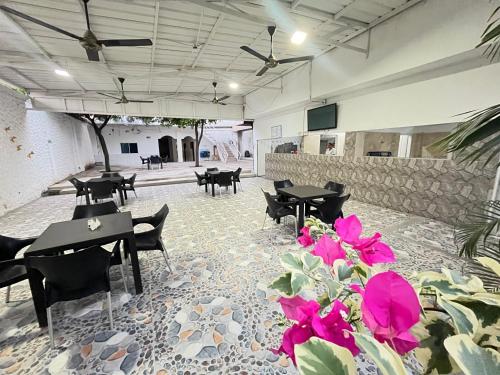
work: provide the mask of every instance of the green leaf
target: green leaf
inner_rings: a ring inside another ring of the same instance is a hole
[[[309,289],[313,287],[314,287],[314,283],[312,279],[306,275],[302,273],[298,272],[292,272],[291,277],[291,281],[292,295],[294,295],[298,294],[301,290],[305,289]]]
[[[479,326],[473,339],[474,342],[482,346],[494,347],[498,349],[500,348],[500,306],[489,305],[476,300],[477,301],[459,302],[473,311],[479,322]]]
[[[489,268],[494,271],[496,275],[500,277],[500,263],[497,261],[491,258],[487,257],[477,257],[476,260],[484,266]]]
[[[303,344],[295,346],[295,352],[297,367],[301,375],[356,375],[357,373],[354,358],[349,350],[327,341],[313,337]]]
[[[500,353],[490,349],[485,349],[475,344],[469,336],[461,334],[444,339],[444,345],[450,355],[455,361],[465,375],[487,375],[500,374]]]
[[[303,265],[301,260],[300,255],[295,254],[291,253],[286,253],[281,256],[280,261],[282,265],[287,271],[296,272],[302,272],[303,270]]]
[[[400,356],[385,343],[381,343],[371,336],[365,334],[355,333],[350,333],[354,336],[357,346],[367,354],[376,364],[380,372],[384,375],[405,375],[407,374]]]
[[[292,273],[288,272],[275,279],[269,286],[269,288],[274,289],[287,296],[292,296],[294,295],[292,289],[291,283],[291,279]]]
[[[326,279],[323,281],[327,284],[328,290],[328,295],[330,299],[332,301],[338,298],[343,289],[344,288],[342,284],[332,279]]]
[[[474,335],[478,328],[478,321],[473,311],[463,305],[446,299],[438,295],[437,300],[438,305],[442,307],[451,317],[455,325],[457,332],[461,334],[466,334],[472,336]]]
[[[428,312],[428,318],[425,322],[425,326],[419,323],[413,330],[413,332],[419,340],[419,347],[415,349],[415,354],[418,361],[424,368],[424,374],[430,374],[435,370],[440,374],[448,374],[454,370],[454,363],[451,362],[448,353],[445,349],[443,343],[446,338],[455,334],[454,327],[447,322],[439,318],[435,312]]]
[[[327,292],[324,293],[318,297],[317,302],[320,304],[321,308],[324,308],[330,305],[332,302],[329,297]]]
[[[473,275],[471,276],[464,276],[460,274],[460,273],[456,271],[443,268],[442,272],[448,279],[451,283],[457,285],[462,289],[471,293],[485,292],[482,281],[478,277]]]
[[[322,258],[311,254],[308,252],[304,252],[301,257],[301,259],[303,266],[303,270],[307,272],[313,272],[317,270],[322,264]]]
[[[429,271],[423,272],[418,275],[421,288],[422,287],[431,288],[440,293],[447,296],[453,296],[468,295],[469,293],[463,289],[456,285],[452,284],[448,278],[444,275],[440,273]]]
[[[496,306],[500,306],[500,295],[491,293],[477,293],[470,295],[464,295],[451,297],[447,297],[447,299],[455,301],[463,304],[463,302],[472,302],[477,301],[482,302],[489,305]]]
[[[351,277],[353,273],[353,269],[348,266],[345,260],[341,259],[338,259],[334,261],[333,266],[333,271],[335,276],[338,281],[343,281],[350,278]]]

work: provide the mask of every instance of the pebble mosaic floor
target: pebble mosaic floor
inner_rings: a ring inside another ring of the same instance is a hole
[[[47,330],[38,329],[27,282],[13,286],[9,305],[4,304],[5,290],[0,290],[0,374],[296,374],[293,365],[284,356],[278,357],[268,350],[279,345],[281,328],[275,324],[274,316],[280,311],[276,294],[265,286],[280,273],[279,256],[288,250],[297,248],[292,227],[274,224],[270,219],[262,231],[265,203],[260,188],[272,191],[272,182],[261,178],[242,179],[244,191],[213,197],[202,190],[196,191],[194,184],[186,184],[141,188],[137,190],[139,198],[131,197],[123,210],[130,210],[135,217],[154,213],[166,202],[170,208],[163,236],[170,254],[173,273],[169,273],[160,252],[143,253],[139,256],[145,293],[134,296],[131,277],[129,284],[133,294],[125,293],[118,269],[111,269],[115,330],[110,330],[103,293],[77,301],[57,304],[53,309],[56,343],[56,350],[50,350]],[[396,252],[399,262],[391,268],[408,275],[421,270],[439,270],[442,266],[460,270],[463,265],[455,255],[456,251],[452,238],[452,228],[442,223],[350,200],[343,211],[347,214],[356,213],[361,219],[367,232],[379,231]],[[75,201],[72,195],[41,198],[0,218],[0,233],[20,237],[39,235],[51,222],[70,220]],[[360,374],[376,374],[377,370],[369,360],[359,356],[357,360]]]

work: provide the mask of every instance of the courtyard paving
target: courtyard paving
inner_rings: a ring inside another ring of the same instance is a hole
[[[268,283],[282,271],[278,256],[289,250],[297,249],[292,226],[276,225],[268,220],[265,229],[261,229],[266,205],[261,190],[273,191],[272,182],[261,178],[247,178],[242,180],[244,190],[235,195],[228,193],[214,198],[202,191],[196,192],[194,183],[137,188],[138,198],[132,197],[122,210],[130,210],[134,216],[151,215],[166,202],[171,209],[162,234],[170,254],[173,272],[169,273],[160,252],[149,252],[139,255],[145,292],[138,296],[125,293],[116,267],[111,271],[115,330],[110,330],[103,295],[92,296],[75,302],[61,303],[54,306],[54,323],[57,349],[50,351],[47,330],[38,329],[27,283],[19,283],[13,287],[9,305],[4,304],[5,290],[0,291],[0,373],[13,374],[296,374],[289,359],[275,355],[269,350],[279,346],[282,328],[276,324],[276,317],[280,309],[275,292],[267,288]],[[367,232],[379,231],[395,252],[399,261],[392,268],[407,275],[414,271],[435,270],[445,267],[460,270],[463,262],[457,258],[450,226],[436,221],[350,200],[343,211],[347,214],[355,213],[360,217]],[[0,218],[1,234],[22,237],[39,235],[50,223],[71,219],[75,201],[71,194],[41,198]],[[358,355],[357,361],[361,374],[376,374],[377,370],[369,360]]]

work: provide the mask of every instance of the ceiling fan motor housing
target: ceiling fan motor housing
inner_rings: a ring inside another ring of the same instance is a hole
[[[92,50],[96,50],[100,51],[102,49],[102,45],[100,45],[97,39],[93,33],[89,30],[86,30],[84,34],[83,38],[79,41],[81,46],[86,49]]]

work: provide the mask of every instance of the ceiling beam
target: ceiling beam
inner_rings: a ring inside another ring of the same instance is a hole
[[[348,4],[344,6],[341,10],[336,13],[335,12],[334,19],[336,19],[337,20],[343,16],[344,16],[345,13],[351,9],[356,2],[356,0],[352,0],[351,3]]]
[[[300,6],[300,4],[302,0],[293,0],[290,6],[291,9],[295,9],[299,4]]]
[[[9,66],[5,68],[8,69],[26,81],[39,88],[43,90],[46,90],[46,88],[33,79],[27,76],[13,67]]]
[[[212,28],[208,36],[203,45],[199,50],[197,55],[191,66],[193,70],[196,66],[199,60],[203,54],[207,46],[211,41],[215,35],[217,29],[221,24],[224,18],[224,14],[221,14],[217,19]]]
[[[248,21],[262,25],[274,24],[274,21],[271,19],[250,14],[246,13],[242,13],[208,1],[204,0],[184,0],[187,2],[216,11],[223,14],[241,19],[245,21]]]
[[[155,11],[153,31],[153,36],[151,52],[151,61],[149,77],[148,86],[148,90],[149,94],[151,92],[152,80],[152,73],[154,66],[155,59],[156,45],[157,36],[158,24],[160,5],[159,1],[155,1]]]

